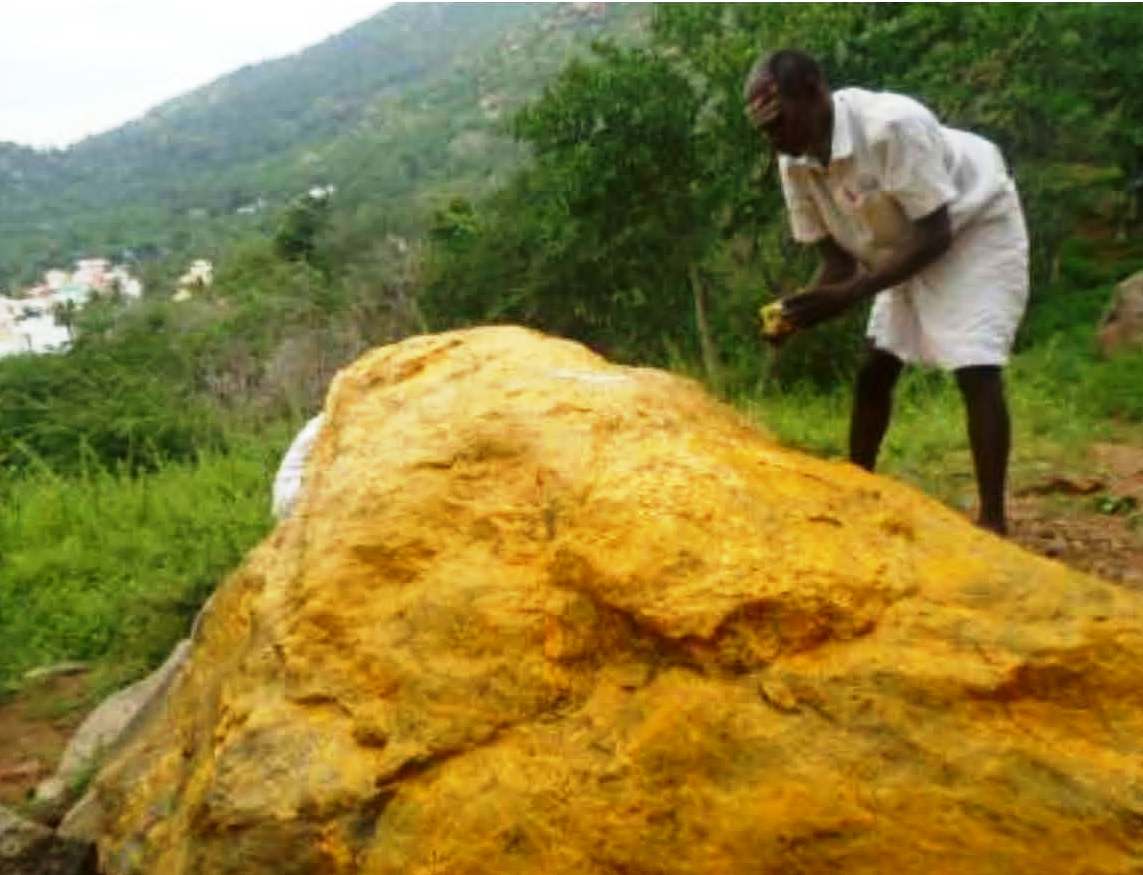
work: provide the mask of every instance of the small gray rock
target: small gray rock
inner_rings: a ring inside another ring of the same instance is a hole
[[[1116,288],[1111,302],[1100,324],[1097,337],[1101,351],[1106,355],[1111,355],[1119,351],[1143,346],[1143,270],[1120,282]]]
[[[89,843],[60,837],[42,825],[26,820],[0,805],[0,875],[98,875],[95,846]]]
[[[158,697],[164,692],[171,679],[184,663],[191,643],[184,639],[175,646],[163,665],[138,682],[111,695],[91,712],[74,734],[65,751],[55,774],[38,785],[35,794],[35,802],[50,809],[65,807],[74,801],[77,791],[82,791],[82,777],[95,766],[103,754],[114,748],[140,714]]]

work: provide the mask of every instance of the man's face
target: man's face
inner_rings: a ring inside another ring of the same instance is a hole
[[[749,102],[748,113],[757,128],[777,152],[793,156],[803,156],[813,144],[814,100],[800,100],[779,96],[774,80],[764,80]]]

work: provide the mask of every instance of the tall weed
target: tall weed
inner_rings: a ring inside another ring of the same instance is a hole
[[[283,429],[271,440],[238,439],[229,454],[207,453],[190,462],[161,461],[153,472],[136,476],[92,466],[82,473],[63,476],[45,467],[26,475],[0,479],[0,687],[10,684],[31,666],[65,659],[116,663],[127,675],[141,673],[161,660],[175,641],[185,635],[199,606],[249,549],[269,528],[269,486],[279,453],[289,436]]]

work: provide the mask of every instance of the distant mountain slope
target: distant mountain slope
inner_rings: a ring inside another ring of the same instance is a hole
[[[42,152],[0,142],[0,288],[27,281],[45,267],[85,254],[147,256],[214,249],[220,242],[266,218],[238,208],[263,200],[270,209],[313,183],[332,182],[361,197],[406,195],[418,186],[458,174],[489,175],[516,154],[502,138],[494,145],[492,133],[505,109],[536,90],[566,60],[567,52],[617,23],[635,20],[636,8],[595,4],[398,4],[348,30],[296,55],[246,67],[159,107],[135,121],[62,151]]]
[[[541,4],[432,4],[397,4],[374,17],[299,54],[243,68],[211,84],[165,104],[135,122],[80,143],[70,152],[74,162],[103,174],[111,173],[120,198],[142,188],[151,178],[167,178],[172,162],[203,171],[253,160],[338,133],[356,121],[375,98],[432,77],[467,49],[482,49],[512,24],[534,18],[544,9]]]

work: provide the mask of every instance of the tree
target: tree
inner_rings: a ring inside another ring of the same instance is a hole
[[[330,199],[327,195],[317,196],[308,193],[293,201],[285,210],[274,238],[275,250],[282,258],[292,261],[302,261],[318,267],[316,260],[318,236],[328,224],[330,215]]]
[[[755,312],[766,299],[791,291],[808,277],[813,255],[792,243],[772,155],[742,115],[742,77],[762,50],[796,45],[818,56],[835,88],[852,85],[908,93],[932,108],[945,124],[981,133],[1000,146],[1017,179],[1032,235],[1034,288],[1044,288],[1063,242],[1073,233],[1078,215],[1098,204],[1104,211],[1110,186],[1125,187],[1115,202],[1125,227],[1141,173],[1141,73],[1131,48],[1143,42],[1143,17],[1111,7],[1069,6],[742,4],[665,4],[654,9],[651,47],[623,49],[601,44],[589,62],[575,61],[515,120],[514,133],[531,150],[532,162],[492,198],[439,214],[425,300],[430,319],[440,326],[509,318],[577,338],[624,357],[660,362],[677,354],[693,359],[701,349],[708,375],[717,371],[715,348],[740,378],[773,372],[771,354],[757,341]],[[861,314],[793,339],[782,351],[780,378],[828,383],[846,375],[863,349]]]
[[[455,208],[439,217],[434,232],[443,260],[430,295],[430,310],[444,320],[509,317],[588,342],[621,356],[665,359],[673,348],[694,348],[696,319],[679,316],[693,311],[696,290],[692,269],[712,240],[707,193],[694,183],[700,174],[702,142],[695,136],[699,99],[689,81],[656,52],[599,43],[590,62],[572,62],[538,100],[519,113],[512,126],[517,137],[532,148],[533,162],[480,216]],[[482,270],[475,263],[493,252],[495,259]]]

